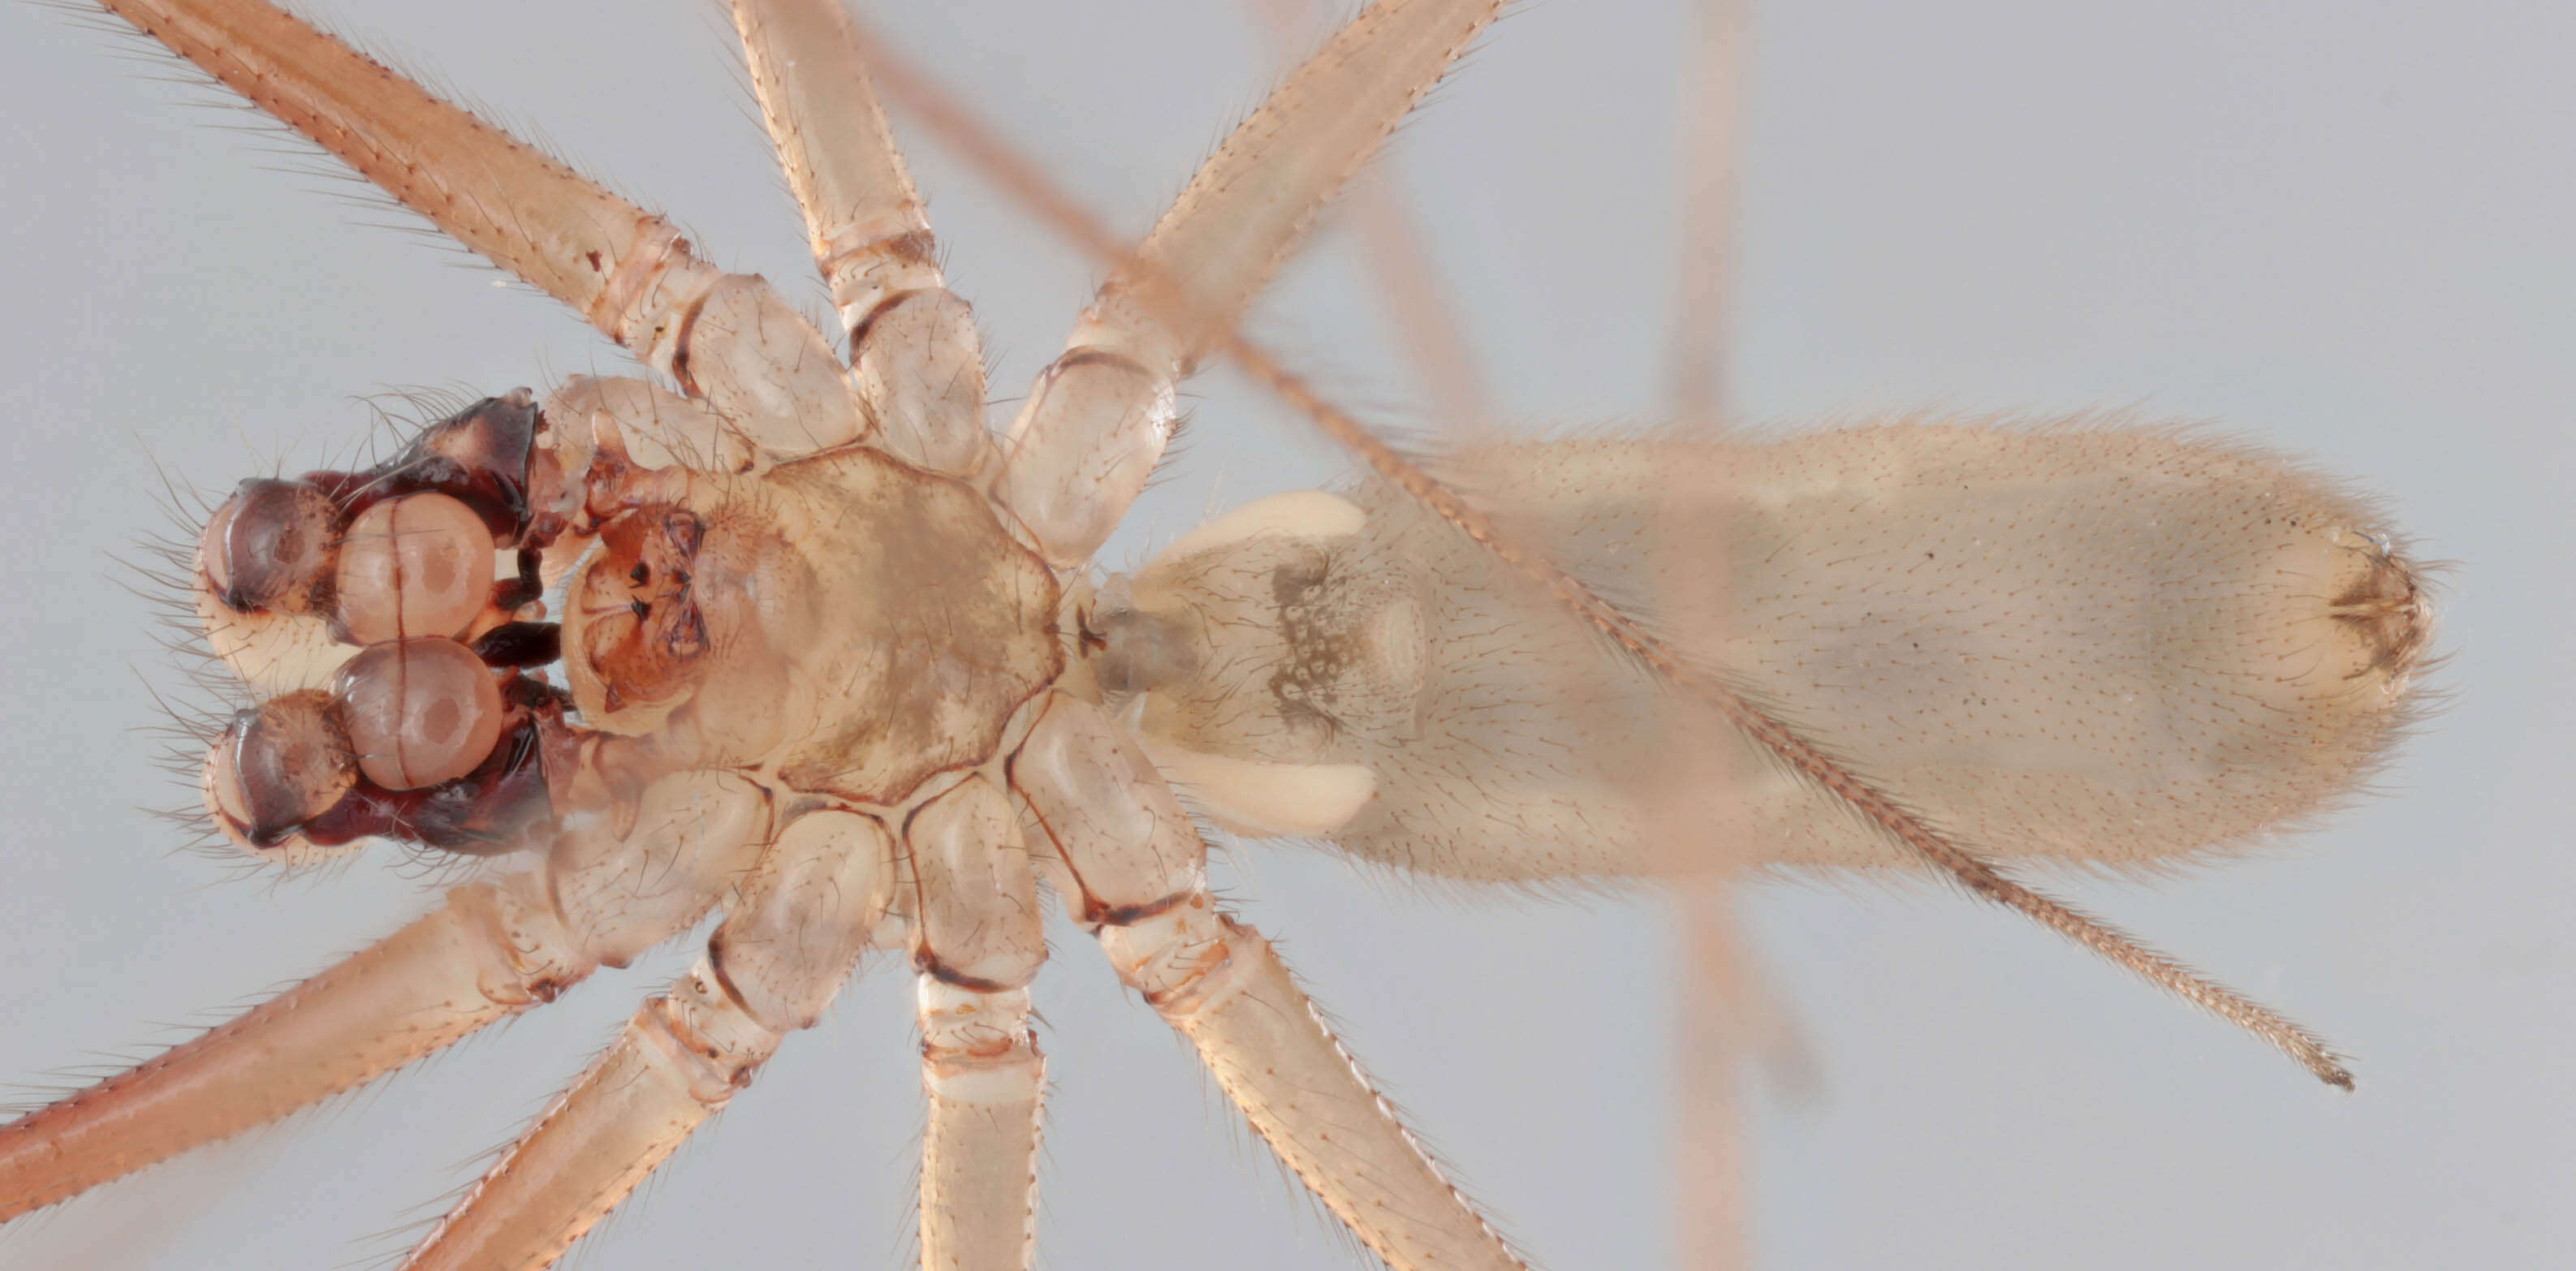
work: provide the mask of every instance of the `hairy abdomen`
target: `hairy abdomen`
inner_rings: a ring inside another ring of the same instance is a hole
[[[2414,575],[2366,502],[2274,456],[2169,430],[2073,423],[2038,428],[1919,424],[1843,429],[1755,445],[1672,438],[1572,439],[1466,451],[1440,466],[1471,499],[1797,733],[1968,849],[1996,856],[2141,867],[2227,849],[2331,807],[2373,771],[2404,721],[2430,618]],[[1302,672],[1302,696],[1263,714],[1157,712],[1179,744],[1253,760],[1363,765],[1376,775],[1374,797],[1328,837],[1353,854],[1449,877],[1521,881],[1727,867],[1905,865],[1912,856],[1543,597],[1462,535],[1389,490],[1371,485],[1351,496],[1368,515],[1359,533],[1308,543],[1306,591],[1273,583],[1268,657]],[[1239,580],[1240,601],[1211,601],[1254,555],[1197,567],[1199,603],[1264,604]],[[1217,622],[1210,664],[1243,691],[1255,660],[1224,655],[1245,639]]]

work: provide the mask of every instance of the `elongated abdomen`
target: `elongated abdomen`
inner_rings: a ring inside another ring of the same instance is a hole
[[[2045,428],[1906,425],[1827,431],[1764,444],[1597,437],[1492,448],[1457,456],[1445,474],[1479,504],[1795,731],[1963,844],[1994,856],[2140,865],[2220,850],[2329,807],[2375,767],[2403,718],[2429,620],[2413,574],[2364,502],[2273,456],[2168,430],[2072,425]],[[1748,866],[1909,864],[1910,856],[1558,608],[1464,537],[1384,488],[1365,487],[1358,529],[1304,536],[1275,530],[1155,563],[1134,587],[1202,637],[1194,675],[1150,695],[1142,723],[1164,750],[1216,757],[1199,780],[1221,816],[1226,773],[1365,769],[1371,797],[1328,834],[1345,851],[1418,870],[1463,878],[1528,879]]]

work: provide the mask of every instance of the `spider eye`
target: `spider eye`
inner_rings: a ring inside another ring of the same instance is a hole
[[[342,716],[358,766],[370,782],[389,790],[421,789],[467,775],[484,762],[498,742],[505,712],[495,675],[464,646],[445,638],[420,638],[374,645],[354,657],[342,671],[339,694]]]
[[[278,847],[299,826],[335,805],[357,781],[357,763],[333,700],[317,689],[284,695],[239,713],[209,752],[200,783],[206,807],[226,835],[253,852]]]
[[[342,540],[337,569],[337,598],[342,626],[349,641],[368,645],[415,636],[453,636],[465,630],[490,600],[494,576],[494,542],[482,518],[459,500],[439,493],[421,493],[378,502],[359,514]]]
[[[202,569],[217,599],[234,612],[274,609],[300,613],[308,607],[315,588],[329,568],[336,509],[325,492],[306,482],[255,478],[243,482],[210,519],[200,539]]]

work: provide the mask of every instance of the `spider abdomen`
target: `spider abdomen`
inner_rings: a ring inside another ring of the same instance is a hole
[[[2222,849],[2332,806],[2374,768],[2410,713],[2409,685],[2431,621],[2414,573],[2364,502],[2272,456],[2159,428],[1907,425],[1823,431],[1764,444],[1681,438],[1575,438],[1459,452],[1443,464],[1446,480],[1662,640],[1916,814],[1996,856],[2138,865]],[[1459,530],[1373,483],[1353,492],[1361,517],[1314,532],[1265,531],[1209,545],[1180,544],[1126,588],[1163,651],[1138,718],[1149,740],[1220,815],[1238,774],[1260,777],[1268,801],[1288,774],[1355,766],[1369,774],[1368,798],[1319,833],[1353,854],[1434,874],[1496,880],[1622,875],[1744,865],[1909,865],[1903,850],[1558,605]]]

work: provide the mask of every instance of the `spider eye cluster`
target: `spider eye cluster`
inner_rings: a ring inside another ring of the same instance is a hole
[[[551,817],[540,757],[567,704],[559,690],[523,672],[558,657],[557,628],[543,620],[539,552],[567,527],[587,449],[566,453],[526,390],[512,391],[428,426],[394,458],[366,470],[247,480],[213,513],[197,544],[195,601],[213,650],[265,700],[237,714],[211,748],[200,781],[205,805],[219,832],[252,854],[296,860],[369,836],[391,836],[464,852],[501,850],[533,821]]]

